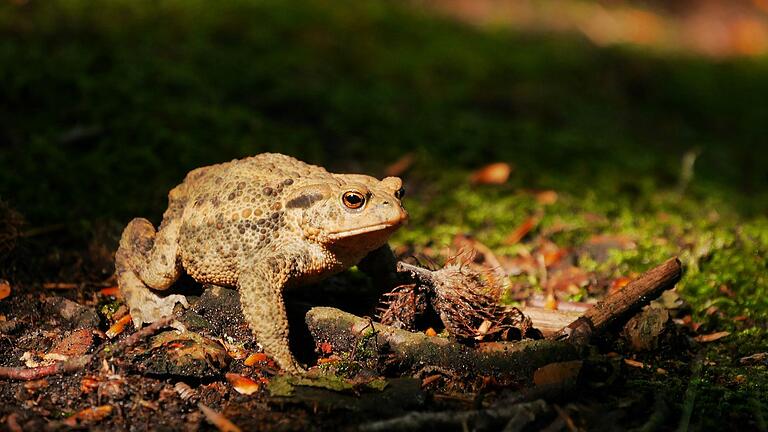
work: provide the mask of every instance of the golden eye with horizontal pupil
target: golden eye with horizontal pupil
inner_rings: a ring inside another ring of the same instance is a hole
[[[405,189],[402,187],[395,191],[394,196],[398,199],[402,199],[405,194]]]
[[[344,193],[342,197],[343,204],[347,207],[351,209],[358,209],[362,207],[365,203],[365,196],[358,192],[354,191],[350,191]]]

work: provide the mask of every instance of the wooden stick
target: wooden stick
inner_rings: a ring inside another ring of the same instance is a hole
[[[587,344],[593,333],[603,331],[612,323],[624,317],[637,310],[659,296],[662,292],[673,287],[680,280],[682,273],[682,265],[678,258],[674,257],[660,265],[651,269],[632,281],[619,291],[606,297],[586,312],[578,319],[550,337],[556,340],[568,340],[577,344]]]

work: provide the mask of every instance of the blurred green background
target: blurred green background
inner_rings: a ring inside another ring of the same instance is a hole
[[[303,2],[287,5],[271,1],[130,1],[96,2],[70,0],[23,3],[5,2],[0,10],[0,141],[4,142],[0,158],[0,195],[36,223],[51,223],[65,220],[156,215],[163,210],[165,192],[194,167],[266,151],[280,151],[331,167],[375,172],[410,151],[419,153],[419,165],[435,180],[500,159],[516,165],[513,185],[530,188],[552,188],[580,195],[592,192],[634,201],[643,190],[676,186],[682,158],[687,151],[699,151],[690,193],[699,198],[713,198],[743,214],[764,214],[768,205],[768,153],[765,146],[768,133],[768,63],[764,58],[716,60],[683,54],[654,54],[646,49],[596,48],[583,38],[533,36],[495,28],[477,28],[387,2]]]

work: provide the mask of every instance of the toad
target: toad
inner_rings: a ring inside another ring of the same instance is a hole
[[[162,295],[184,271],[198,282],[238,288],[244,315],[257,340],[286,372],[299,373],[304,372],[289,350],[288,325],[283,297],[285,288],[311,283],[354,266],[370,252],[384,246],[392,233],[407,220],[408,216],[401,203],[403,188],[400,178],[390,177],[379,180],[366,175],[333,173],[282,154],[265,153],[252,157],[195,169],[188,174],[182,183],[170,191],[168,206],[158,230],[145,218],[135,218],[124,229],[116,256],[116,273],[119,287],[137,328],[171,314],[177,303],[187,306],[187,300],[180,294]]]

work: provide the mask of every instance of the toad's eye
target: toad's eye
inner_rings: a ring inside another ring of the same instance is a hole
[[[353,191],[347,191],[342,196],[342,201],[345,206],[351,209],[358,209],[362,207],[365,203],[365,196],[359,192]]]
[[[395,191],[394,195],[397,199],[401,199],[404,197],[405,193],[405,189],[402,187]]]

